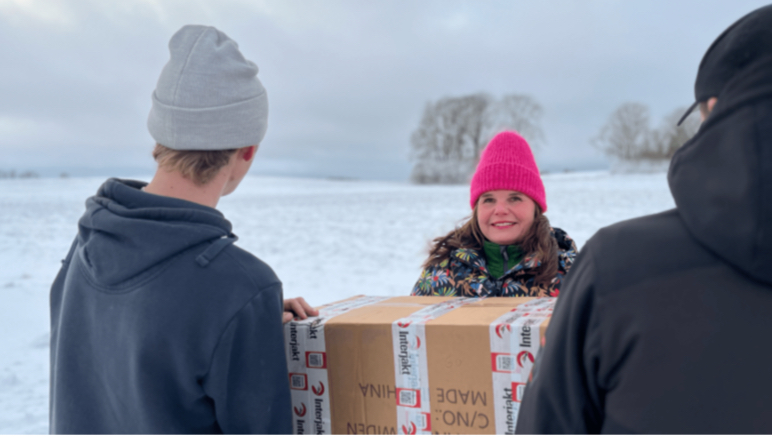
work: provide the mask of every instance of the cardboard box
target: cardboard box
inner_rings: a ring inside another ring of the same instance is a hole
[[[512,298],[384,297],[359,296],[322,307],[320,316],[285,324],[286,349],[293,404],[293,432],[301,434],[513,434],[522,393],[556,299]]]

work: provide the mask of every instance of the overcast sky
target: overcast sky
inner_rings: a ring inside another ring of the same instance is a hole
[[[150,152],[154,143],[145,126],[151,94],[168,55],[167,40],[184,24],[212,24],[237,41],[246,57],[257,64],[270,101],[269,130],[257,156],[254,174],[406,180],[410,172],[409,139],[428,101],[483,91],[498,96],[509,93],[528,94],[543,106],[546,141],[536,155],[540,166],[549,170],[603,168],[607,161],[589,144],[616,106],[633,100],[650,106],[654,123],[676,108],[692,103],[694,75],[703,53],[720,32],[741,16],[765,3],[751,0],[715,1],[474,1],[196,0],[0,0],[0,170],[34,170],[43,174],[96,174],[124,176],[154,169]]]

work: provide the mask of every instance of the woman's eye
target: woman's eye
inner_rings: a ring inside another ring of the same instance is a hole
[[[510,201],[515,202],[520,201],[522,200],[520,196],[514,196],[510,198]]]
[[[483,201],[483,203],[492,203],[493,201],[493,199],[491,198],[484,198]]]

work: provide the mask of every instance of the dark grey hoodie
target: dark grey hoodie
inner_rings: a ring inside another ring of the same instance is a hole
[[[727,84],[711,114],[695,137],[679,149],[670,166],[669,181],[677,209],[613,225],[598,232],[583,248],[567,278],[546,336],[546,346],[538,358],[531,383],[527,386],[517,424],[517,432],[527,434],[550,433],[718,433],[723,434],[772,433],[772,349],[769,345],[772,328],[772,78],[772,55],[741,72]]]
[[[52,433],[283,433],[291,433],[291,410],[283,344],[281,284],[269,266],[235,245],[230,223],[215,209],[174,198],[152,195],[139,190],[145,183],[109,179],[87,203],[87,210],[79,222],[79,233],[51,289],[51,378],[50,429]]]

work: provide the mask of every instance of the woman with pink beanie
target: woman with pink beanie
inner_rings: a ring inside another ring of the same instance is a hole
[[[435,239],[422,273],[413,290],[412,295],[432,295],[478,297],[499,296],[519,296],[558,297],[562,279],[571,267],[577,251],[574,242],[560,229],[551,227],[544,213],[547,209],[545,190],[529,145],[517,132],[502,132],[494,137],[483,152],[472,180],[470,203],[472,215],[466,223],[444,236]]]

